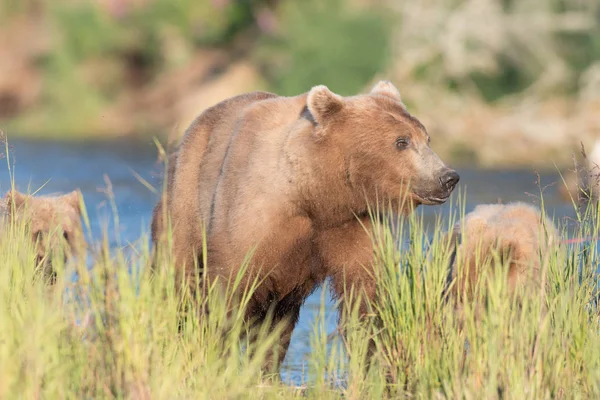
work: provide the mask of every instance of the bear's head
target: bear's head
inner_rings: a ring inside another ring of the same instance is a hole
[[[13,189],[6,194],[5,199],[7,212],[13,221],[22,221],[28,226],[27,230],[30,234],[36,250],[36,264],[43,270],[45,275],[53,280],[56,273],[52,266],[52,252],[60,246],[63,251],[65,263],[69,257],[78,253],[85,244],[81,220],[80,198],[81,194],[78,189],[62,196],[32,196],[23,194]]]
[[[332,92],[323,85],[312,87],[307,96],[305,112],[313,125],[313,134],[317,142],[328,142],[327,149],[334,152],[339,151],[343,160],[345,181],[355,192],[366,195],[366,201],[397,205],[401,202],[415,206],[422,204],[434,205],[443,203],[448,199],[459,180],[459,175],[452,169],[448,167],[430,147],[430,137],[422,123],[408,112],[397,89],[389,81],[380,81],[369,93],[350,97],[342,97]]]

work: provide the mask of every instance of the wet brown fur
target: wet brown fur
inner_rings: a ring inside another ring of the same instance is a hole
[[[283,360],[303,301],[326,277],[332,277],[334,293],[339,297],[352,286],[364,289],[368,299],[375,299],[375,283],[372,269],[373,253],[367,205],[394,205],[399,212],[408,213],[419,204],[429,202],[412,187],[428,187],[420,177],[426,175],[430,186],[439,179],[431,169],[445,167],[429,148],[429,137],[421,123],[407,112],[395,87],[388,82],[380,82],[369,94],[342,98],[321,85],[296,97],[282,97],[269,93],[255,92],[228,99],[203,112],[188,129],[177,150],[176,165],[168,178],[168,209],[172,223],[173,250],[178,273],[184,273],[192,287],[202,273],[195,266],[201,258],[203,229],[206,234],[208,247],[205,277],[210,280],[220,277],[225,281],[236,275],[249,252],[255,250],[243,283],[258,276],[263,280],[253,296],[247,312],[249,318],[263,319],[269,308],[273,309],[275,322],[286,320],[290,323],[281,338],[279,360]],[[393,145],[399,135],[410,139],[414,148],[398,151]],[[155,218],[163,207],[160,203],[155,210],[152,238],[159,238],[164,226]],[[431,155],[432,167],[418,165],[417,158],[424,152]],[[367,312],[363,303],[361,313]]]

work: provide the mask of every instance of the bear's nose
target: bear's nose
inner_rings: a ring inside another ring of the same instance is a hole
[[[440,182],[442,186],[449,190],[452,190],[460,180],[460,176],[453,170],[450,170],[440,177]]]

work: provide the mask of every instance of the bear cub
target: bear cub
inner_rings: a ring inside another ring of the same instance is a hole
[[[80,190],[75,190],[67,194],[56,196],[35,196],[27,195],[15,190],[7,192],[0,205],[1,212],[4,225],[9,221],[17,222],[24,222],[27,226],[26,232],[31,233],[31,239],[34,244],[36,253],[35,263],[36,267],[41,268],[45,278],[54,283],[56,277],[56,272],[52,266],[53,252],[61,246],[64,251],[64,257],[65,263],[70,257],[79,253],[84,245],[84,240],[81,219],[80,199],[81,195]]]

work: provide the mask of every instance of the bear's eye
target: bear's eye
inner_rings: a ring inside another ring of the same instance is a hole
[[[63,233],[63,237],[67,242],[69,239],[69,235],[66,231],[64,232]]]
[[[401,137],[396,139],[395,144],[398,149],[403,150],[401,149],[406,149],[410,144],[410,140],[407,138]]]
[[[38,231],[33,232],[33,240],[36,241],[41,241],[42,239],[42,233],[39,229]]]

